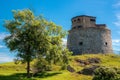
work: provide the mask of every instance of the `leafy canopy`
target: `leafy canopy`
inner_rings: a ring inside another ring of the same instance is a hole
[[[63,39],[66,35],[66,31],[62,30],[62,27],[55,24],[55,23],[47,21],[47,20],[40,16],[35,16],[32,11],[28,10],[30,9],[27,9],[23,10],[13,10],[13,14],[14,18],[13,20],[6,20],[4,25],[10,34],[10,35],[5,38],[4,40],[8,48],[12,51],[17,53],[17,60],[21,60],[23,62],[27,62],[28,69],[28,73],[29,73],[30,67],[30,61],[31,61],[36,58],[38,58],[38,63],[42,61],[45,63],[50,64],[56,64],[57,62],[65,64],[69,63],[68,62],[69,58],[68,56],[72,53],[65,48],[63,48],[62,43],[62,37]]]

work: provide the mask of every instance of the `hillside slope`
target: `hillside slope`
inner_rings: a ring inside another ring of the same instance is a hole
[[[44,74],[45,75],[40,74],[39,76],[34,77],[31,79],[27,79],[25,76],[25,66],[26,68],[25,64],[19,64],[17,65],[11,62],[12,63],[8,63],[0,64],[0,80],[92,80],[92,77],[94,76],[89,75],[79,74],[77,73],[83,69],[83,68],[93,66],[93,65],[100,66],[115,67],[120,67],[120,56],[111,54],[107,55],[109,54],[105,55],[101,54],[85,54],[87,55],[73,56],[71,57],[70,66],[75,69],[75,72],[72,72],[72,73],[66,70],[58,70],[61,68],[58,66],[54,66],[53,69],[55,71],[50,71]],[[91,60],[95,59],[99,59],[99,62],[92,62],[88,60],[92,59]]]

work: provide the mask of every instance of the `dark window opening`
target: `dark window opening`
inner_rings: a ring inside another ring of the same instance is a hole
[[[95,22],[97,20],[93,19],[91,19],[89,20]]]
[[[79,17],[78,20],[79,21],[80,21]]]
[[[106,41],[105,43],[106,47],[108,45]]]
[[[83,45],[83,42],[79,42],[79,45]]]
[[[78,28],[81,28],[83,26],[78,26]]]
[[[73,21],[76,22],[76,20]]]
[[[73,29],[76,29],[76,27],[73,27]]]

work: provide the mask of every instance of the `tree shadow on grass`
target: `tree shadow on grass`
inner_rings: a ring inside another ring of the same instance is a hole
[[[26,76],[26,73],[15,73],[17,74],[7,75],[0,75],[0,80],[21,80],[25,80]],[[23,79],[23,78],[24,78],[25,79]],[[26,80],[27,80],[27,79],[26,78]],[[28,78],[28,80],[29,80],[29,79]]]
[[[61,72],[54,72],[52,73],[40,73],[31,78],[28,79],[26,76],[26,73],[18,73],[10,75],[5,75],[7,76],[3,75],[0,75],[0,80],[37,80],[34,78],[43,78],[50,77],[54,76],[58,74],[61,74]],[[31,75],[32,75],[32,74],[31,73]]]
[[[45,73],[39,73],[35,75],[34,76],[34,77],[43,78],[50,77],[60,74],[62,74],[62,72],[55,72],[49,73],[43,72]]]

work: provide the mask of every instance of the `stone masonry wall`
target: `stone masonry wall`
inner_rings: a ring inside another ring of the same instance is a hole
[[[86,53],[112,53],[112,46],[111,35],[110,30],[104,28],[92,27],[87,27],[85,28],[73,29],[69,31],[68,39],[67,42],[67,46],[70,51],[73,51],[74,55]]]

